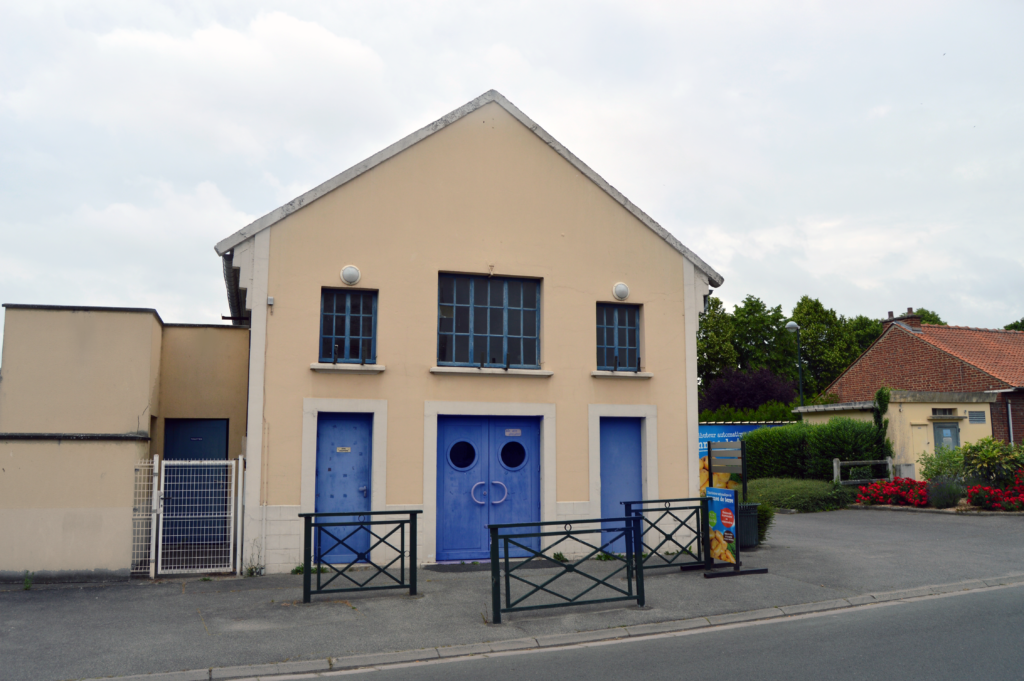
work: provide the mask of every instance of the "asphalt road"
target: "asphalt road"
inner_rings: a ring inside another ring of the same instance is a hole
[[[886,679],[925,679],[932,681],[975,679],[998,680],[1020,679],[1024,673],[1024,586],[867,607],[822,615],[769,621],[754,625],[698,631],[689,634],[503,655],[381,669],[367,673],[382,681],[413,681],[444,678],[448,681],[477,681],[490,678],[539,679],[751,679],[785,679],[789,681],[842,681]]]

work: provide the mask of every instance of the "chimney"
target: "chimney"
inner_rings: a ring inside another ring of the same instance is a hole
[[[914,314],[913,307],[907,307],[907,313],[898,317],[894,317],[892,310],[888,312],[888,318],[883,320],[883,331],[887,329],[892,323],[897,321],[908,327],[916,333],[922,333],[921,320],[921,316]]]
[[[912,307],[908,307],[907,310],[907,315],[912,315],[914,311]]]

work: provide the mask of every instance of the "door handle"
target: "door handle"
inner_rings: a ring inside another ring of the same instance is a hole
[[[368,495],[368,487],[364,485],[365,486],[359,486],[358,491],[362,492],[365,499]]]
[[[486,502],[480,501],[476,498],[474,493],[476,488],[481,485],[485,484],[484,480],[473,485],[470,492],[470,495],[474,502],[480,505],[484,505]]]
[[[501,485],[504,490],[504,496],[500,500],[496,501],[492,501],[492,504],[495,505],[499,504],[505,501],[508,495],[508,490],[506,486],[502,483],[498,481],[492,481],[492,485],[493,484]]]

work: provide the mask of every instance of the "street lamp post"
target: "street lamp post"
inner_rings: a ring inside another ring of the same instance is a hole
[[[796,337],[798,349],[798,365],[799,385],[800,405],[804,407],[804,400],[802,380],[802,367],[801,354],[800,331],[800,327],[796,322],[791,320],[786,325],[787,332],[796,333]]]

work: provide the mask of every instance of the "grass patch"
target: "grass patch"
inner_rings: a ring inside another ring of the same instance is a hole
[[[325,573],[328,571],[325,565],[311,565],[311,574],[321,573]],[[304,563],[299,563],[291,570],[291,574],[304,574]]]
[[[776,508],[794,509],[800,512],[813,512],[842,509],[855,500],[857,492],[855,487],[840,487],[829,482],[788,478],[765,478],[748,481],[748,501],[771,505]]]

